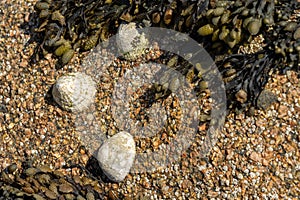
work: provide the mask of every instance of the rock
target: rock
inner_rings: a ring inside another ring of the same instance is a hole
[[[59,191],[63,193],[69,193],[73,192],[73,187],[71,185],[67,184],[62,184],[60,185],[59,186]]]
[[[5,112],[9,112],[8,111],[5,105],[4,104],[0,104],[0,112],[7,113]]]
[[[235,96],[236,96],[237,101],[243,104],[244,103],[247,101],[247,93],[243,90],[242,89],[238,91]]]
[[[288,116],[288,112],[289,108],[288,107],[284,105],[280,105],[278,109],[278,118],[283,118]]]
[[[145,50],[148,46],[149,42],[143,33],[139,33],[135,23],[132,22],[128,24],[123,24],[119,26],[118,33],[116,36],[116,41],[121,54],[122,53],[125,59],[132,61],[133,61],[139,57],[144,54]]]
[[[70,111],[81,111],[87,108],[93,102],[96,91],[96,84],[91,77],[85,74],[80,72],[72,73],[62,76],[58,79],[53,87],[52,94],[55,101],[64,109]]]
[[[270,90],[264,89],[258,97],[257,102],[257,107],[261,109],[266,110],[275,102],[277,101],[277,96],[272,92]]]
[[[9,173],[12,173],[17,170],[17,165],[14,163],[9,166],[8,165],[8,169],[7,167]]]
[[[123,180],[129,172],[134,160],[136,152],[135,147],[135,143],[133,137],[129,133],[122,131],[113,136],[104,142],[99,149],[97,157],[100,166],[106,176],[112,181],[119,182]]]

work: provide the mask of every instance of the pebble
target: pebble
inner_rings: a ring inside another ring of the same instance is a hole
[[[17,170],[17,165],[14,163],[8,167],[8,172],[11,173],[12,173]]]
[[[272,92],[270,90],[264,89],[260,94],[258,97],[257,102],[258,109],[259,108],[265,110],[271,106],[271,105],[277,101],[277,96]]]
[[[57,197],[56,193],[50,190],[46,190],[45,193],[46,197],[50,199],[56,199]]]
[[[28,176],[32,176],[36,174],[39,170],[35,168],[28,168],[27,170],[26,168],[25,174]]]
[[[130,133],[122,131],[113,136],[105,141],[99,149],[97,157],[101,168],[107,177],[113,181],[118,182],[123,181],[126,176],[129,172],[134,160],[136,152],[135,147],[135,142],[133,138]]]
[[[59,191],[63,193],[71,193],[73,191],[73,187],[68,184],[63,184],[59,185]]]

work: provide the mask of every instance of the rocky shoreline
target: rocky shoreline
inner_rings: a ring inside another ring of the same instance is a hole
[[[227,198],[242,199],[266,199],[280,199],[284,198],[297,199],[300,194],[300,123],[300,89],[299,72],[289,71],[285,74],[275,73],[271,75],[265,90],[268,91],[266,97],[261,97],[261,110],[255,109],[248,112],[229,112],[223,130],[218,137],[217,143],[206,159],[199,158],[198,148],[202,141],[202,134],[197,136],[188,151],[182,153],[179,161],[165,168],[158,168],[155,172],[131,173],[121,183],[114,183],[108,180],[98,168],[98,163],[91,155],[95,152],[90,152],[86,149],[74,124],[75,118],[73,114],[63,110],[55,104],[51,96],[51,87],[59,77],[66,73],[80,71],[80,59],[88,53],[76,54],[71,62],[59,70],[55,69],[56,59],[47,54],[44,59],[35,64],[29,65],[35,46],[29,43],[30,37],[22,25],[30,23],[29,18],[34,8],[36,0],[7,0],[0,3],[0,137],[0,199],[157,199],[222,199]],[[104,109],[110,102],[107,93],[111,93],[112,87],[112,79],[119,76],[123,72],[111,70],[111,75],[103,83],[104,91],[98,91],[97,98],[97,105],[105,110],[98,117],[105,120],[104,129],[108,129],[107,133],[110,137],[119,131],[111,119],[111,113]],[[168,143],[167,139],[175,136],[167,135],[164,140],[141,140],[135,143],[141,152],[147,148],[156,150],[161,143]],[[156,58],[159,51],[149,52],[148,56]],[[203,123],[198,130],[206,130],[207,124]],[[172,103],[169,108],[172,112]]]

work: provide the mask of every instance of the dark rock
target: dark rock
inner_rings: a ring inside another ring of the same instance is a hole
[[[277,100],[277,96],[273,93],[270,91],[265,89],[265,90],[262,91],[258,97],[257,102],[257,107],[261,109],[265,110],[269,108],[271,104],[275,103]]]

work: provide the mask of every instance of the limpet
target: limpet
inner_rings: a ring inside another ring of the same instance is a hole
[[[68,111],[81,111],[89,107],[89,106],[93,101],[96,91],[96,84],[91,77],[85,74],[80,72],[70,73],[66,75],[61,76],[56,82],[53,87],[52,93],[54,101],[64,109]]]

